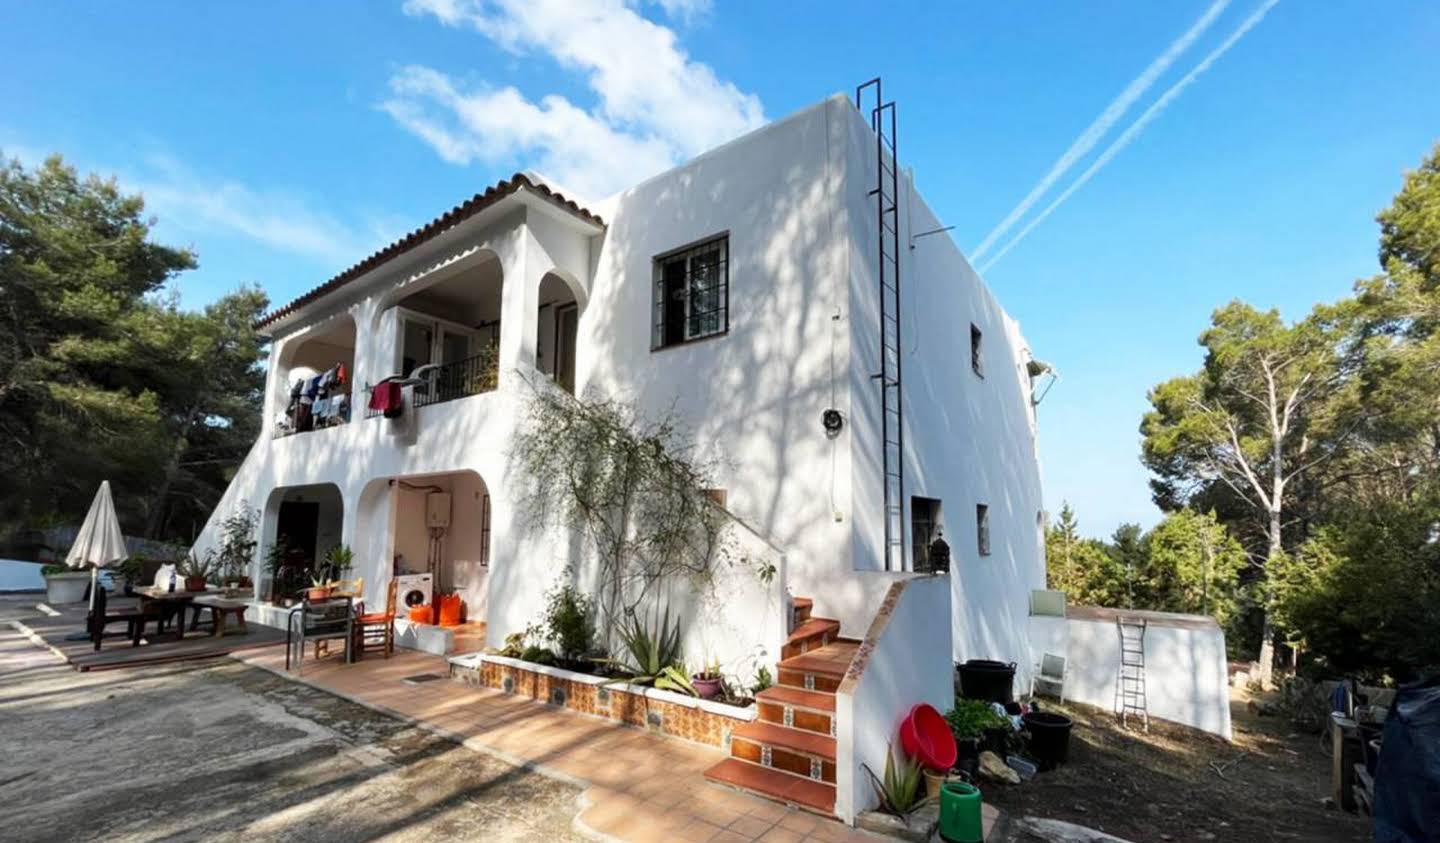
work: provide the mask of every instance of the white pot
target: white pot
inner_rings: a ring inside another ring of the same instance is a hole
[[[45,577],[47,589],[47,602],[52,604],[63,603],[76,603],[84,601],[87,587],[91,579],[91,574],[87,571],[72,571],[55,574],[49,574]]]

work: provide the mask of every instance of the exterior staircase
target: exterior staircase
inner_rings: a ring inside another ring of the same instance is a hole
[[[783,647],[776,673],[777,684],[756,694],[758,719],[733,730],[730,741],[730,756],[705,772],[707,779],[831,817],[834,812],[836,784],[835,694],[859,645],[857,641],[840,637],[840,622],[812,616],[813,600],[797,597],[793,602],[791,634]]]

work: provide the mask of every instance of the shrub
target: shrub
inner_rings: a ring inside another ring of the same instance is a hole
[[[945,715],[952,732],[957,740],[980,738],[988,728],[1009,728],[1010,722],[990,708],[990,703],[984,701],[957,697],[953,708]]]
[[[542,622],[543,633],[561,658],[568,661],[575,661],[591,652],[595,629],[593,608],[590,599],[567,583],[553,588],[547,595],[547,603]]]

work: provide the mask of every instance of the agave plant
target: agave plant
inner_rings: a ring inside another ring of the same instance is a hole
[[[678,691],[692,696],[697,694],[681,663],[681,631],[678,619],[672,626],[668,608],[654,620],[658,622],[649,627],[637,615],[627,615],[620,623],[618,631],[629,661],[610,661],[615,665],[629,672],[632,676],[614,680],[640,685],[651,685],[660,689]]]
[[[883,780],[877,777],[867,765],[861,765],[869,777],[880,804],[880,809],[884,812],[903,817],[915,810],[924,801],[923,778],[920,765],[913,759],[903,755],[897,767],[893,743],[887,750],[887,757]]]

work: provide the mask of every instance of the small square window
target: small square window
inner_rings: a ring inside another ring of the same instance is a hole
[[[987,556],[991,554],[990,536],[988,516],[988,504],[977,504],[976,509],[977,543],[978,551],[981,556]]]
[[[652,320],[652,350],[725,333],[728,329],[728,236],[721,236],[656,258]]]
[[[972,369],[977,376],[984,377],[982,355],[982,344],[983,336],[981,331],[973,322],[970,327],[971,359],[972,365]]]

